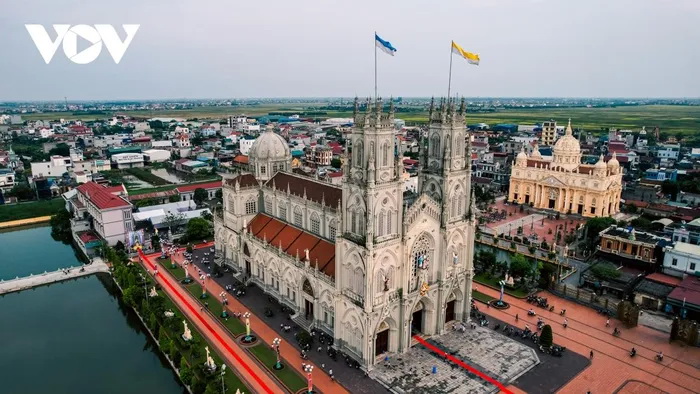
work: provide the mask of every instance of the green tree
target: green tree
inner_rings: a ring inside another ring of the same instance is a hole
[[[607,280],[616,278],[621,275],[619,270],[612,263],[602,262],[595,265],[591,268],[591,273],[597,278],[601,280]]]
[[[608,217],[598,217],[596,218],[592,218],[587,221],[584,227],[585,228],[586,236],[587,241],[592,244],[598,237],[600,232],[605,229],[614,224],[615,224],[615,219]]]
[[[64,156],[69,156],[70,154],[70,148],[67,144],[63,143],[58,143],[55,147],[49,150],[49,155],[51,156],[55,155]]]
[[[190,242],[195,241],[206,239],[211,237],[212,231],[210,222],[203,218],[192,218],[187,224],[187,228],[185,234],[186,239]]]
[[[510,265],[509,267],[511,275],[519,277],[526,277],[531,273],[532,269],[532,265],[530,261],[526,257],[521,254],[516,254],[511,257]]]
[[[151,236],[151,242],[153,249],[157,250],[160,249],[160,238],[158,235],[155,235]]]
[[[179,202],[180,200],[180,196],[176,194],[171,196],[168,199],[168,201],[172,203],[173,202]]]
[[[680,187],[678,183],[673,181],[665,180],[661,185],[661,190],[663,194],[672,196],[671,197],[671,199],[675,201],[677,196],[680,191]]]
[[[134,308],[139,305],[144,296],[143,290],[138,286],[131,286],[124,290],[123,297],[124,302],[130,306]]]
[[[218,199],[222,199],[223,197],[223,189],[218,189],[215,193],[215,197]]]
[[[641,230],[650,230],[652,227],[652,222],[648,219],[643,217],[639,217],[630,221],[630,225],[636,229]]]
[[[221,385],[218,381],[218,379],[207,384],[206,389],[203,394],[220,394],[221,392]]]
[[[542,329],[542,333],[541,333],[539,341],[542,346],[546,348],[552,346],[553,342],[553,334],[551,326],[547,324]]]
[[[342,165],[342,163],[340,159],[332,159],[330,165],[331,163],[331,166],[337,169],[340,169]]]
[[[193,195],[193,199],[198,206],[201,206],[205,200],[206,201],[208,198],[208,194],[205,189],[201,188],[196,188]]]
[[[10,197],[15,197],[19,200],[31,200],[35,198],[35,193],[32,188],[25,184],[17,184],[5,194]]]
[[[180,225],[181,226],[185,222],[185,218],[183,214],[178,212],[173,214],[172,212],[165,215],[164,222],[170,231],[174,233]]]
[[[185,385],[189,385],[192,383],[193,375],[193,374],[190,368],[184,363],[182,361],[184,361],[184,356],[181,362],[180,371],[180,376],[182,381]]]
[[[480,266],[482,271],[488,271],[495,266],[496,262],[496,257],[494,253],[486,251],[480,251],[476,257],[478,265]]]
[[[70,244],[72,239],[72,232],[71,227],[70,220],[72,216],[67,210],[61,209],[57,214],[52,216],[50,222],[52,230],[51,231],[52,238],[67,244]]]

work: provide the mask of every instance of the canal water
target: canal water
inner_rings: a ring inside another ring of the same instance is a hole
[[[116,297],[118,290],[108,275],[100,274],[0,296],[0,336],[3,340],[0,349],[0,392],[11,394],[93,394],[97,393],[170,394],[186,393],[175,374],[164,359],[132,310],[128,308]],[[26,272],[31,266],[37,273],[63,266],[79,264],[70,247],[49,239],[40,244],[34,244],[42,232],[35,229],[22,229],[18,231],[0,233],[3,257],[0,263],[4,273]],[[9,244],[14,249],[25,249],[25,254],[15,252],[12,260],[3,258]],[[22,269],[5,267],[19,264],[29,264]]]
[[[55,241],[51,236],[51,227],[46,225],[38,225],[0,231],[0,280],[6,280],[26,276],[30,274],[38,274],[81,264],[75,249],[70,245]]]

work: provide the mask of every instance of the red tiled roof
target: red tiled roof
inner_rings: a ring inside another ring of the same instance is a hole
[[[289,189],[291,194],[299,196],[306,194],[307,199],[320,204],[325,200],[325,204],[334,207],[338,205],[342,198],[342,189],[324,182],[318,182],[309,178],[296,176],[285,172],[278,172],[274,177],[266,182],[266,186],[271,187],[274,185],[277,190],[285,192]]]
[[[652,273],[644,278],[659,283],[666,284],[672,286],[677,286],[683,281],[679,278],[668,275],[660,273]]]
[[[113,188],[106,188],[96,183],[91,181],[77,187],[76,189],[100,209],[107,209],[123,207],[127,207],[131,205],[129,202],[124,199],[113,194],[109,189],[115,189]]]
[[[226,183],[231,186],[234,186],[237,181],[240,185],[240,187],[258,186],[259,185],[254,175],[250,174],[243,174],[245,175],[240,175],[232,179],[226,180]]]
[[[310,265],[314,268],[317,264],[319,270],[334,278],[335,276],[335,245],[314,235],[301,230],[262,213],[258,213],[247,226],[248,231],[260,240],[263,240],[274,247],[280,248],[286,253],[291,256],[297,256],[301,259],[305,259],[305,250],[309,250]]]
[[[544,167],[548,167],[548,165],[550,162],[542,160],[532,159],[528,159],[527,162],[527,167],[535,167],[537,166],[542,167],[542,163],[543,164],[547,165]]]
[[[700,306],[700,278],[692,276],[687,276],[668,296],[667,298],[676,300],[678,302],[684,302]]]
[[[172,190],[157,192],[148,193],[130,196],[129,195],[129,200],[132,201],[136,201],[144,199],[153,198],[160,198],[169,197],[173,195],[177,195],[177,191],[173,188]]]
[[[629,205],[633,205],[637,207],[638,208],[645,208],[649,206],[649,204],[650,203],[641,201],[633,200],[627,200],[626,199],[625,204]]]
[[[192,192],[198,188],[207,189],[216,189],[222,187],[222,181],[216,181],[212,182],[197,184],[186,185],[175,188],[180,193]]]
[[[86,243],[100,239],[98,236],[91,231],[87,231],[78,234],[79,239],[84,243]]]
[[[327,173],[328,176],[332,178],[342,177],[343,176],[343,172],[342,171],[338,171],[336,172],[331,172]]]
[[[151,137],[146,136],[144,137],[140,137],[134,138],[133,137],[132,142],[147,142],[151,141]]]
[[[647,209],[650,209],[665,212],[675,212],[677,208],[677,207],[672,206],[663,204],[652,204],[647,207]]]
[[[249,162],[249,157],[245,155],[238,155],[232,160],[235,162],[243,164],[248,164]]]

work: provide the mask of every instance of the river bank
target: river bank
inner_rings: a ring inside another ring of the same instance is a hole
[[[38,217],[1,222],[0,223],[0,229],[19,227],[27,225],[50,222],[52,216],[40,216]]]

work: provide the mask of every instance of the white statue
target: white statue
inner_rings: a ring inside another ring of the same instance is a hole
[[[183,320],[184,330],[183,334],[182,335],[183,340],[188,341],[192,340],[192,334],[185,320]]]
[[[505,278],[505,283],[509,286],[514,286],[514,280],[513,276],[509,276],[508,273],[506,273]]]
[[[206,360],[205,364],[211,371],[215,371],[217,367],[213,359],[210,355],[210,352],[208,346],[205,346],[206,356]]]
[[[152,287],[150,293],[149,292],[149,297],[154,297],[158,296],[158,295],[157,291],[155,287]]]
[[[173,316],[175,315],[173,311],[169,310],[168,310],[164,312],[164,316],[167,318],[175,317]]]
[[[454,251],[453,254],[453,264],[455,265],[459,264],[458,257],[458,256]]]

